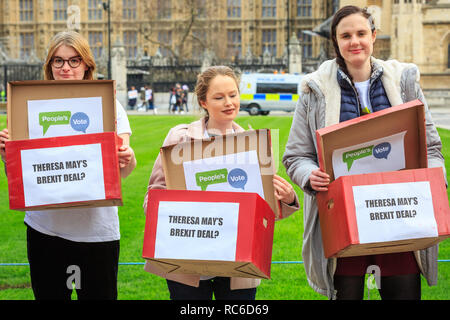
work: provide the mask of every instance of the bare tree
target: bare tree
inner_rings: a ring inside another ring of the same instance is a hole
[[[212,1],[200,0],[158,0],[156,1],[146,2],[148,12],[149,20],[141,25],[139,31],[143,36],[145,40],[159,47],[169,53],[176,63],[180,63],[191,55],[186,51],[193,46],[197,46],[205,49],[209,47],[207,37],[200,36],[195,30],[208,30],[204,18],[206,15],[207,3]],[[169,39],[162,39],[158,33],[164,32],[171,35]],[[179,19],[173,19],[175,15]]]

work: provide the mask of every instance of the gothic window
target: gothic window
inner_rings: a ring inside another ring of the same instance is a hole
[[[124,43],[126,55],[128,59],[132,59],[136,57],[137,53],[137,32],[135,31],[125,31],[123,34]]]
[[[19,5],[20,22],[21,21],[32,21],[33,19],[33,0],[20,0]]]
[[[136,18],[136,0],[123,0],[123,9],[122,7],[123,13],[123,19],[126,20],[135,20]]]
[[[103,1],[101,0],[89,0],[88,5],[88,19],[91,20],[102,20],[103,5]]]
[[[297,0],[297,16],[300,17],[308,17],[312,16],[312,1],[310,0]]]
[[[236,30],[228,30],[228,35],[227,33],[228,41],[228,55],[231,57],[240,58],[242,55],[241,31],[240,29]]]
[[[100,31],[90,31],[88,37],[89,44],[93,54],[96,59],[100,58],[102,54],[103,40],[103,33]]]
[[[67,20],[67,7],[68,5],[67,0],[54,0],[53,3],[53,17],[55,21],[61,21]]]
[[[262,31],[262,51],[263,55],[267,50],[272,56],[276,56],[276,30],[274,29],[266,29]]]
[[[27,59],[30,55],[34,47],[34,34],[32,33],[20,33],[20,58],[23,59]]]
[[[271,18],[276,17],[276,0],[262,0],[262,18]]]
[[[227,16],[230,18],[237,18],[241,17],[241,0],[227,0]]]

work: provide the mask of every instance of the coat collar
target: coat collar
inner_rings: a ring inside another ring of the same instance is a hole
[[[328,126],[339,123],[341,98],[341,90],[337,78],[338,67],[336,59],[325,61],[318,69],[318,70],[305,76],[301,83],[302,92],[306,93],[313,92],[319,98],[318,101],[322,98],[325,108],[325,121],[324,125]],[[401,81],[402,73],[406,68],[415,67],[411,64],[401,63],[396,60],[391,60],[385,61],[371,57],[371,63],[377,66],[377,70],[382,70],[381,79],[388,98],[392,106],[398,105],[404,103],[401,97]],[[417,82],[419,77],[417,71]]]
[[[204,133],[206,129],[207,117],[202,117],[202,118],[198,120],[191,123],[188,127],[187,132],[187,136],[192,139],[203,139],[204,137]],[[245,131],[245,130],[233,121],[232,123],[232,127],[235,132],[241,132]]]

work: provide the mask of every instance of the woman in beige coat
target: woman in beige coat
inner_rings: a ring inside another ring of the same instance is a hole
[[[245,131],[233,121],[238,114],[240,105],[239,90],[239,82],[232,69],[222,66],[217,66],[209,68],[199,75],[195,92],[200,105],[206,111],[207,115],[199,120],[191,123],[178,125],[170,130],[163,144],[164,146],[176,144],[194,139],[201,139],[224,134]],[[256,287],[260,284],[260,279],[242,278],[212,277],[205,277],[201,275],[183,275],[169,274],[147,263],[144,270],[167,279],[171,299],[190,299],[207,300],[212,299],[213,292],[216,299],[238,299],[251,300],[255,299]],[[274,175],[274,185],[276,198],[281,201],[282,208],[281,218],[287,217],[300,208],[298,198],[290,184],[278,175]],[[150,179],[148,189],[165,189],[166,185],[160,155],[155,162]],[[144,202],[144,208],[146,211],[148,196],[147,192]]]

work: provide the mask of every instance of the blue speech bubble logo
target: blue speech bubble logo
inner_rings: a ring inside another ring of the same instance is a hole
[[[235,188],[239,188],[244,190],[244,188],[248,180],[247,173],[243,170],[238,168],[234,168],[236,169],[231,170],[228,175],[228,182],[231,186]]]
[[[375,158],[382,159],[382,158],[387,159],[389,152],[390,154],[391,148],[391,144],[387,142],[386,142],[376,145],[373,149],[373,155]]]
[[[88,128],[89,124],[89,118],[85,113],[81,112],[76,112],[78,113],[73,114],[70,120],[70,124],[72,128],[76,131],[81,131],[85,133],[86,133],[86,129]]]

